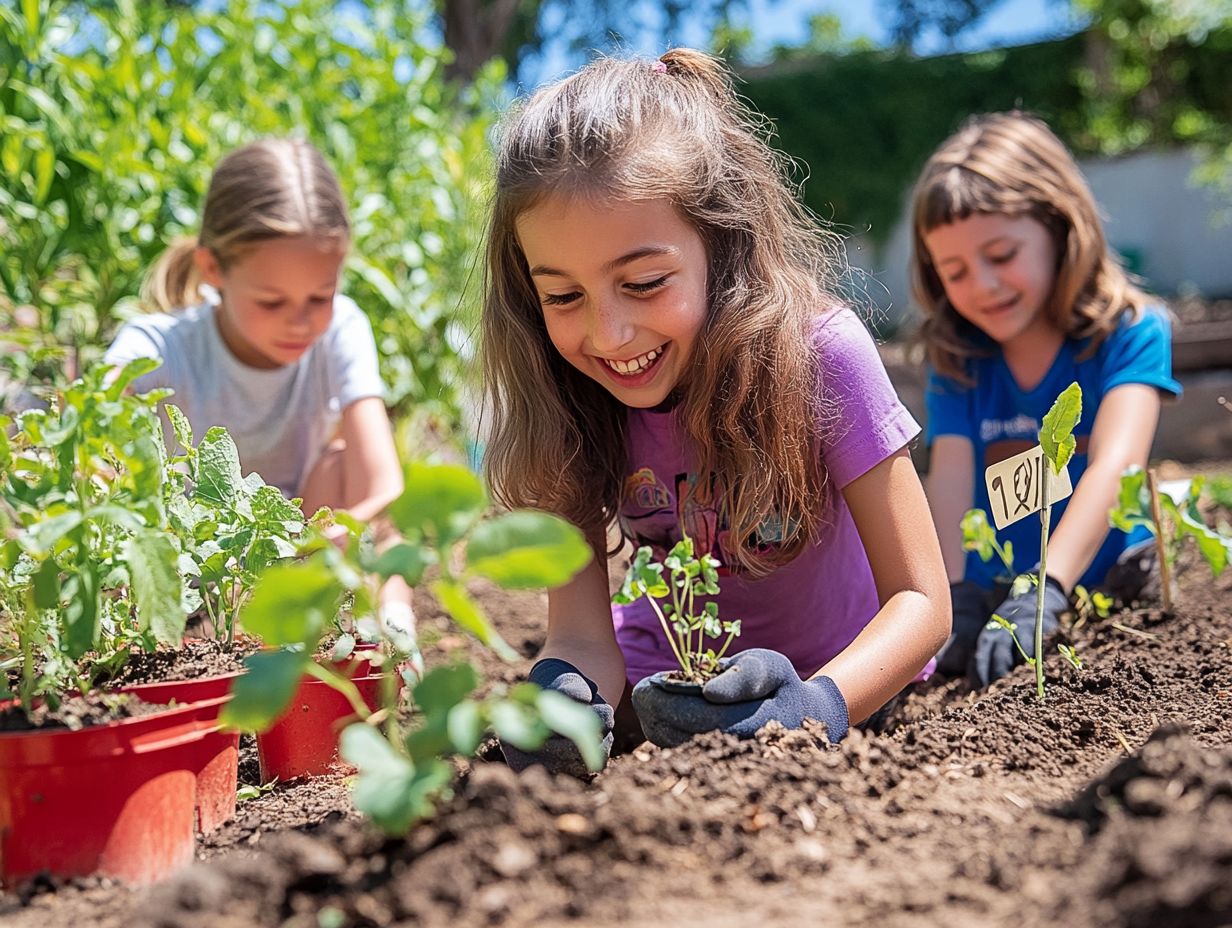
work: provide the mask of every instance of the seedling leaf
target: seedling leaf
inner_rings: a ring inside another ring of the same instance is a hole
[[[224,726],[246,731],[262,731],[269,727],[291,701],[310,658],[304,650],[281,649],[276,651],[252,654],[243,661],[248,671],[236,678],[231,689],[233,698],[225,704],[219,720]]]
[[[466,556],[468,568],[473,572],[486,577],[507,588],[528,589],[559,586],[570,580],[592,558],[591,550],[580,530],[557,516],[542,512],[518,511],[504,514],[476,526],[467,543]]]
[[[1041,446],[1055,473],[1059,475],[1074,453],[1077,444],[1072,433],[1081,418],[1082,404],[1082,388],[1076,383],[1072,383],[1060,395],[1044,418],[1039,434]]]
[[[183,582],[177,569],[178,553],[167,535],[147,530],[131,536],[124,545],[124,554],[141,629],[151,631],[159,642],[177,647],[181,644],[187,617],[181,607],[183,596]]]

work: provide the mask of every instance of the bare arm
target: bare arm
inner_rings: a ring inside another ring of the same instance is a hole
[[[966,555],[962,547],[961,520],[966,511],[972,507],[974,499],[974,462],[971,441],[962,436],[943,435],[933,441],[926,484],[928,504],[931,508],[947,576],[950,582],[960,582],[964,577]]]
[[[868,717],[911,681],[945,642],[950,632],[950,604],[941,551],[923,489],[905,448],[850,483],[843,492],[872,568],[880,605],[879,611],[853,642],[818,672],[832,678],[847,702],[850,720],[855,723]]]
[[[1142,384],[1125,384],[1110,391],[1099,404],[1088,448],[1088,466],[1074,490],[1063,516],[1049,540],[1046,572],[1070,590],[1091,562],[1109,532],[1108,513],[1115,503],[1121,476],[1130,465],[1146,466],[1159,415],[1161,400],[1156,387]]]
[[[383,401],[378,397],[366,397],[352,403],[343,411],[340,428],[340,436],[344,442],[342,499],[338,505],[360,521],[370,521],[385,510],[388,505],[401,494],[403,487],[402,472],[393,439],[392,430]]]
[[[595,683],[601,696],[613,707],[620,701],[625,687],[625,665],[615,637],[610,604],[606,551],[602,542],[591,542],[595,557],[570,583],[548,591],[549,609],[547,638],[540,656],[561,658],[572,664]]]

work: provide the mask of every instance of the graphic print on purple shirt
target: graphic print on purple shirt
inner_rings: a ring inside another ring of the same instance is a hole
[[[671,412],[628,409],[629,462],[619,516],[622,529],[635,545],[650,545],[659,558],[688,531],[699,553],[711,553],[723,564],[719,602],[721,618],[743,622],[738,648],[766,647],[785,654],[805,679],[849,645],[877,612],[878,602],[872,574],[856,528],[839,490],[905,446],[920,428],[897,398],[870,335],[854,312],[840,309],[819,319],[813,337],[827,417],[821,451],[831,489],[831,505],[819,538],[789,563],[758,579],[734,570],[720,492],[713,475],[699,483],[684,434]],[[676,662],[655,615],[644,599],[626,606],[613,605],[613,620],[631,684],[655,672],[672,668]],[[764,520],[757,535],[758,546],[780,543],[783,529],[773,516]]]

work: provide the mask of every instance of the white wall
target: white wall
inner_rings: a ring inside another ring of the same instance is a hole
[[[1232,297],[1232,203],[1220,199],[1217,191],[1194,182],[1193,170],[1200,160],[1191,151],[1145,151],[1118,158],[1082,161],[1081,167],[1105,216],[1105,231],[1112,246],[1120,251],[1137,250],[1141,259],[1141,271],[1150,290],[1165,296],[1194,291],[1206,297]],[[865,236],[848,239],[848,258],[853,267],[873,274],[863,285],[868,300],[893,320],[902,320],[910,301],[906,270],[909,253],[909,231],[905,220],[900,220],[883,249],[878,254]]]

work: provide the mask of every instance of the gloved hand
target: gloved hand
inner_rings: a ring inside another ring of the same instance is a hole
[[[599,695],[596,685],[569,662],[558,658],[546,658],[537,661],[528,675],[528,681],[537,684],[543,689],[555,690],[579,702],[591,705],[600,719],[603,736],[601,746],[605,759],[610,752],[613,740],[614,709]],[[539,750],[526,752],[510,744],[501,742],[502,752],[508,765],[518,773],[535,764],[544,766],[550,773],[562,773],[585,779],[592,774],[574,743],[561,735],[552,734]]]
[[[788,728],[800,728],[807,717],[827,724],[829,739],[836,743],[847,734],[849,718],[846,702],[834,681],[824,676],[802,681],[786,656],[773,650],[752,649],[723,660],[723,671],[706,683],[700,696],[668,692],[659,684],[669,673],[661,672],[638,682],[632,693],[633,704],[647,739],[662,747],[675,747],[697,733],[718,730],[749,739],[768,722],[774,719]]]
[[[972,674],[982,687],[1008,674],[1013,667],[1022,662],[1022,658],[1009,632],[997,625],[988,625],[980,632],[973,659]],[[1018,627],[1014,633],[1026,654],[1034,658],[1036,608],[1038,591],[1032,575],[1021,575],[1028,578],[1028,583],[1016,578],[1009,597],[993,612]],[[1069,608],[1068,597],[1058,581],[1048,575],[1045,579],[1043,621],[1043,632],[1045,640],[1057,631],[1061,614]],[[1014,593],[1014,588],[1020,588],[1020,592]]]
[[[961,676],[966,673],[976,646],[977,639],[990,617],[989,591],[969,580],[950,584],[952,615],[952,631],[946,643],[936,655],[936,672],[948,676]]]

